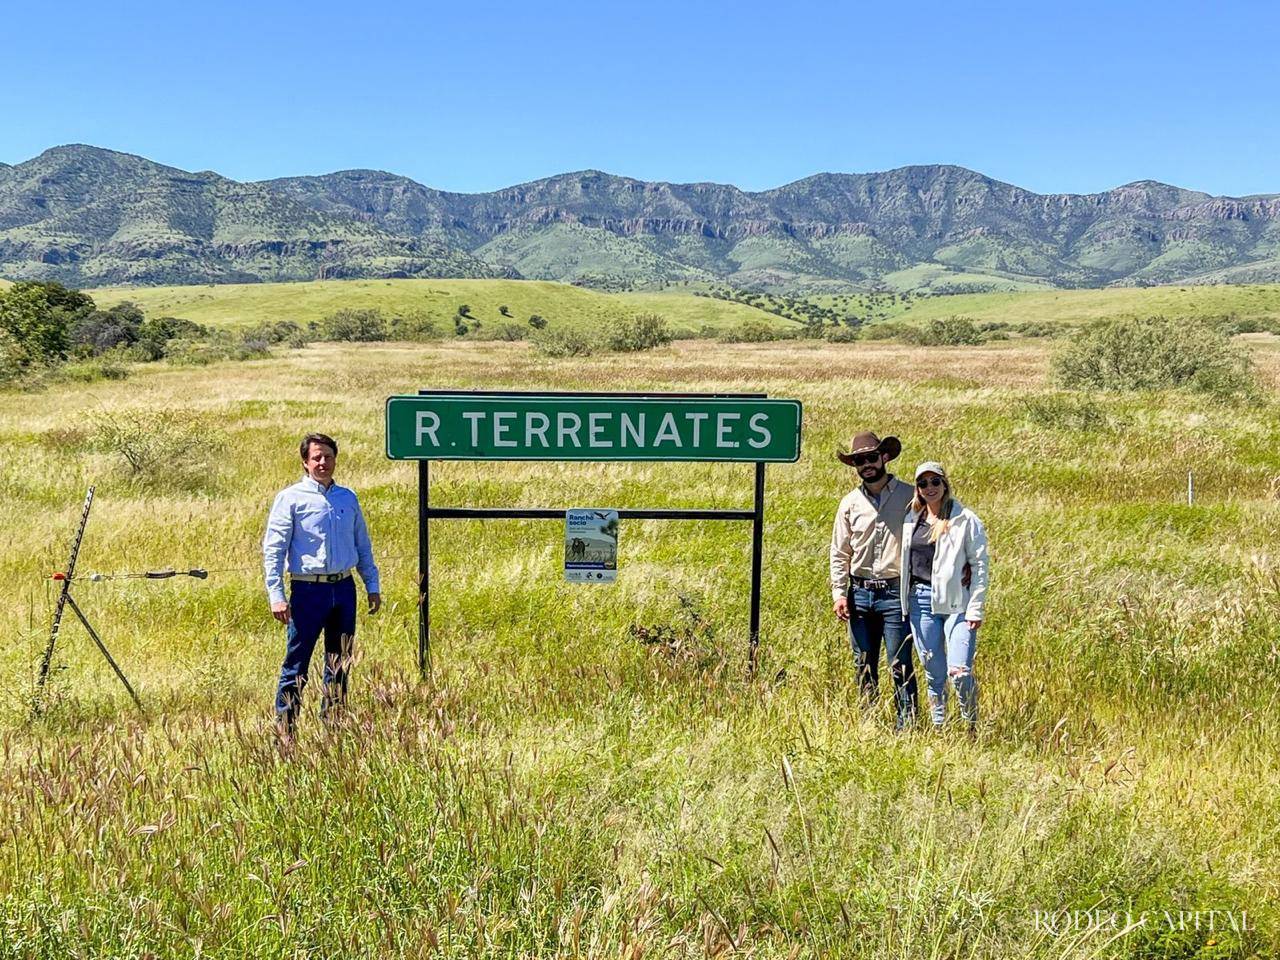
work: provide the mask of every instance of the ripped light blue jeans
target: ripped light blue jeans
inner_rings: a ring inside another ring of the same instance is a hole
[[[963,613],[946,615],[932,613],[931,587],[926,583],[916,582],[910,585],[909,602],[909,616],[916,649],[926,676],[931,717],[935,726],[942,726],[946,715],[947,683],[949,678],[955,688],[962,718],[971,725],[977,722],[977,684],[973,669],[977,635],[970,628]]]

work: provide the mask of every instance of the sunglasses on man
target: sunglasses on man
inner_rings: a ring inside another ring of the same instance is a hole
[[[918,489],[925,489],[931,487],[940,487],[944,485],[944,481],[938,477],[922,477],[915,482]]]
[[[853,454],[851,458],[854,465],[859,467],[879,462],[881,455],[880,451],[875,451],[877,452]]]

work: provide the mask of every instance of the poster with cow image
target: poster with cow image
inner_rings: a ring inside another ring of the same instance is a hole
[[[611,583],[616,580],[617,572],[618,514],[617,510],[571,509],[566,512],[565,539],[565,579],[570,582]]]

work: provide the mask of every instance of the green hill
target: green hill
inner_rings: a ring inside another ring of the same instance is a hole
[[[1207,318],[1232,315],[1236,317],[1280,320],[1280,284],[1263,285],[1165,286],[1142,288],[1123,287],[1099,289],[1049,290],[931,296],[912,299],[906,303],[900,300],[886,307],[887,319],[921,321],[953,315],[969,316],[976,320],[1009,322],[1036,321],[1079,323],[1130,314]],[[818,301],[830,305],[838,301],[833,297],[814,297]]]
[[[795,329],[797,322],[752,305],[692,294],[690,289],[609,293],[550,281],[439,279],[433,280],[364,280],[156,287],[108,287],[89,291],[98,303],[107,307],[126,300],[136,302],[149,316],[177,316],[218,327],[242,328],[266,321],[289,320],[304,325],[341,309],[380,309],[391,316],[418,313],[447,327],[462,304],[483,324],[524,323],[536,313],[559,327],[595,329],[616,316],[647,312],[661,313],[678,332],[691,333],[706,327],[723,330],[753,319],[783,329]],[[1109,317],[1133,314],[1207,318],[1232,316],[1280,321],[1280,284],[1061,290],[1057,289],[903,297],[860,295],[814,295],[799,301],[832,309],[836,315],[870,316],[875,323],[890,320],[921,322],[952,315],[965,315],[979,321],[1081,323]],[[804,309],[793,311],[793,316],[803,319]],[[756,298],[764,307],[771,298]],[[510,318],[499,312],[506,305]]]
[[[112,287],[89,291],[98,303],[107,307],[126,300],[137,303],[149,316],[176,316],[214,326],[236,328],[267,321],[288,320],[304,325],[342,308],[379,308],[390,315],[419,313],[447,325],[464,303],[482,323],[526,323],[531,314],[540,314],[552,325],[576,328],[597,327],[614,317],[642,312],[660,312],[677,331],[693,332],[704,326],[719,328],[735,326],[746,320],[760,320],[779,327],[794,328],[794,323],[747,305],[678,293],[611,294],[560,283],[539,281],[434,279],[430,280],[367,280],[157,287]],[[503,305],[509,308],[510,319],[498,312]]]

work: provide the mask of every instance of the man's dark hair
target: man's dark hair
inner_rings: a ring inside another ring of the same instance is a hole
[[[338,446],[335,440],[326,434],[313,432],[306,435],[301,442],[300,447],[300,457],[304,462],[308,459],[310,446],[313,443],[324,445],[332,449],[336,457],[338,450]]]

